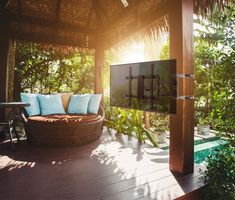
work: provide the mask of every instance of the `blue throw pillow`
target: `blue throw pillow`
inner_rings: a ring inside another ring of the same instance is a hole
[[[73,114],[87,114],[88,103],[91,96],[92,95],[86,94],[84,95],[73,95],[71,96],[68,108],[68,113]]]
[[[99,109],[100,103],[102,96],[102,94],[93,94],[90,98],[88,105],[88,113],[97,114]]]
[[[22,93],[20,94],[21,96],[21,101],[27,103],[28,103],[31,105],[25,108],[26,112],[29,116],[40,115],[40,109],[38,99],[38,95],[36,94],[26,93]]]
[[[63,107],[62,103],[61,96],[57,94],[58,95],[38,95],[39,105],[40,105],[41,115],[45,115],[60,114],[66,114]]]

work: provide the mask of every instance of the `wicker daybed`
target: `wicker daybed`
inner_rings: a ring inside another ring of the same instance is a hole
[[[31,144],[39,146],[57,147],[78,146],[88,144],[98,140],[101,135],[103,127],[104,115],[104,109],[100,106],[98,114],[76,115],[72,114],[58,115],[36,116],[27,117],[23,113],[23,118],[25,130],[28,142]]]

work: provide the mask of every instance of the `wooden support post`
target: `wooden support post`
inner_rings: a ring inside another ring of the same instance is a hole
[[[8,59],[7,68],[8,74],[7,72],[8,82],[8,95],[7,100],[9,101],[13,101],[13,95],[14,83],[14,79],[15,63],[15,49],[14,42],[13,40],[9,40],[8,47]]]
[[[102,94],[103,93],[102,78],[104,63],[104,44],[103,37],[99,35],[96,38],[95,58],[95,71],[94,69],[95,74],[94,87],[94,92]]]
[[[10,64],[11,65],[14,65],[14,52],[13,43],[9,40],[8,35],[8,24],[6,21],[0,20],[0,28],[1,26],[0,33],[1,37],[0,38],[0,102],[5,102],[9,100],[9,93],[10,95],[12,94],[12,90],[9,91],[9,85],[12,86],[12,84],[9,84],[9,68],[11,68]],[[4,110],[0,110],[0,120],[4,120],[5,118],[5,114]]]
[[[194,100],[188,100],[177,100],[177,114],[170,116],[170,170],[182,174],[187,174],[193,172],[194,160],[193,162],[194,156]],[[193,0],[174,0],[171,5],[171,9],[169,14],[170,32],[170,57],[177,60],[177,74],[194,74],[193,44]],[[186,83],[184,78],[179,86],[179,93],[182,95],[194,95],[194,84],[193,80]]]

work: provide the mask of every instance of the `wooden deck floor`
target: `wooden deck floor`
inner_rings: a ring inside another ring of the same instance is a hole
[[[25,199],[43,199],[56,200],[60,199],[91,200],[129,200],[139,199],[143,200],[164,199],[183,199],[190,198],[192,191],[196,191],[204,185],[199,178],[198,168],[195,169],[195,173],[182,177],[171,173],[168,168],[168,153],[145,144],[139,146],[135,139],[125,136],[121,136],[117,138],[104,131],[100,140],[92,144],[80,147],[56,149],[33,147],[23,143],[16,146],[16,152],[11,152],[7,144],[0,144],[0,199],[4,200]],[[198,196],[193,199],[199,199]]]

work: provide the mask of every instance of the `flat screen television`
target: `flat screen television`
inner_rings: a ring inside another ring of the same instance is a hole
[[[177,82],[176,77],[176,60],[160,60],[158,61],[153,61],[136,63],[120,64],[111,65],[110,80],[110,105],[112,106],[133,109],[155,112],[174,114],[176,113]]]

